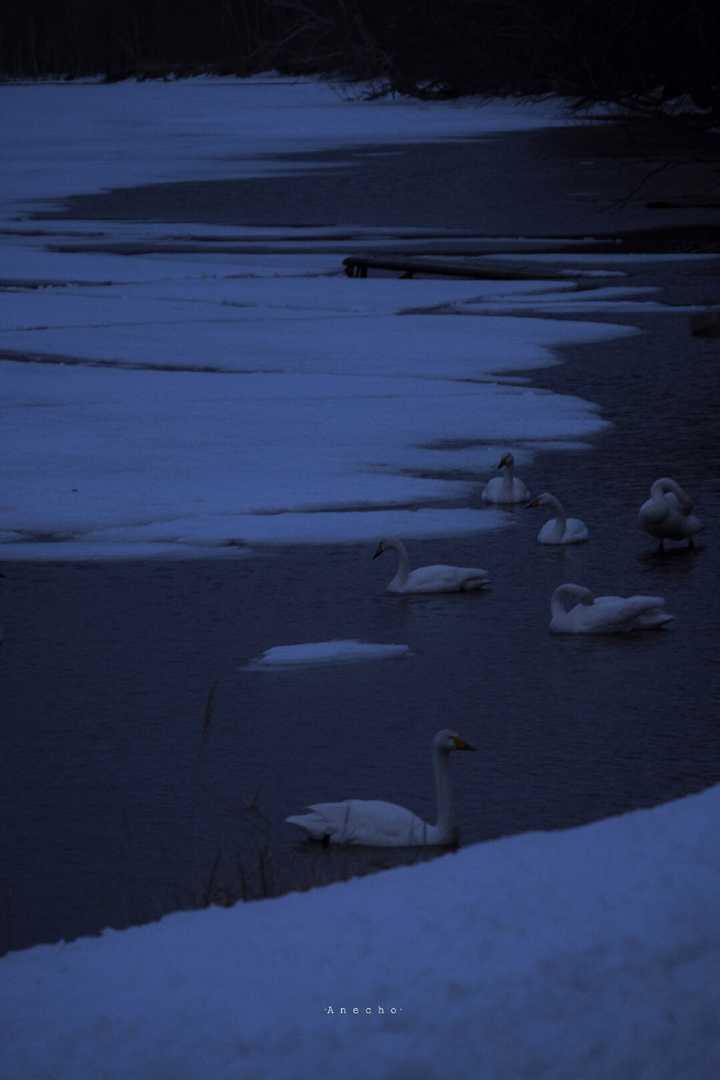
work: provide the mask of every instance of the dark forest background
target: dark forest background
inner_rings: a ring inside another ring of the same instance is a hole
[[[0,11],[0,72],[7,78],[102,75],[108,79],[186,75],[206,71],[244,75],[274,67],[286,72],[338,74],[374,80],[378,89],[427,96],[563,93],[585,101],[618,101],[649,109],[683,95],[708,113],[699,123],[716,124],[720,119],[720,4],[717,0],[688,0],[670,7],[649,0],[496,0],[372,0],[101,0],[10,0]]]

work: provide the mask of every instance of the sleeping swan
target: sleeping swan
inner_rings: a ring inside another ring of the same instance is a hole
[[[454,819],[448,771],[450,753],[455,750],[472,751],[476,749],[453,731],[441,730],[433,738],[433,756],[438,820],[435,825],[428,824],[408,809],[398,805],[381,801],[350,800],[334,803],[323,803],[310,806],[308,813],[286,818],[288,822],[298,826],[305,831],[310,839],[336,844],[384,846],[407,846],[448,845],[457,843],[458,834]]]
[[[620,633],[651,628],[660,628],[674,618],[664,608],[664,598],[640,595],[629,597],[601,596],[595,598],[589,589],[573,584],[565,584],[558,587],[552,595],[550,630],[557,633]]]
[[[502,477],[494,477],[486,484],[481,496],[484,501],[495,503],[507,504],[525,502],[532,496],[525,485],[519,478],[514,476],[514,456],[510,453],[506,453],[501,459],[497,468],[503,472]]]
[[[405,546],[398,538],[381,539],[372,558],[377,558],[388,550],[395,550],[399,557],[398,568],[386,591],[397,594],[435,593],[469,591],[480,589],[489,583],[487,571],[479,568],[459,567],[440,565],[432,565],[409,571],[409,560]]]
[[[693,536],[702,529],[702,522],[692,513],[693,502],[680,486],[672,478],[664,477],[655,481],[652,485],[650,498],[642,504],[639,513],[639,522],[641,528],[659,541],[658,551],[664,551],[664,539],[677,540],[687,539],[689,548],[694,548]]]
[[[580,519],[566,517],[563,506],[557,498],[546,491],[526,504],[526,508],[531,508],[545,506],[554,510],[557,516],[547,521],[542,527],[538,535],[537,539],[540,544],[551,545],[557,545],[577,543],[588,540],[589,534],[587,527]]]

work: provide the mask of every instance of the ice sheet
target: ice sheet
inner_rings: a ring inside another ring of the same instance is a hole
[[[409,646],[400,644],[383,644],[339,639],[337,640],[271,647],[247,666],[248,670],[284,669],[318,664],[358,662],[406,656],[410,653]]]

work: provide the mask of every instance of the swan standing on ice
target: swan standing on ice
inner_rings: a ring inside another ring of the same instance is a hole
[[[411,811],[401,806],[381,801],[347,800],[342,802],[316,804],[309,807],[309,813],[287,817],[287,821],[298,826],[306,832],[309,838],[327,843],[351,845],[398,846],[448,845],[457,843],[458,833],[454,818],[448,770],[450,753],[457,750],[472,751],[477,749],[452,731],[440,730],[433,739],[433,755],[437,808],[437,821],[435,825],[428,824]]]
[[[674,618],[665,609],[665,600],[660,597],[638,595],[629,597],[604,596],[594,597],[590,589],[574,584],[565,584],[558,587],[552,595],[550,630],[557,633],[621,633],[652,628],[660,628]]]
[[[559,500],[552,494],[545,492],[534,498],[526,504],[526,508],[531,508],[545,506],[555,511],[556,517],[550,519],[542,527],[537,538],[539,544],[552,545],[572,544],[587,541],[589,536],[588,527],[579,519],[566,517],[564,509]]]
[[[531,495],[525,484],[519,478],[514,475],[514,456],[510,453],[506,453],[501,459],[497,467],[504,474],[500,477],[494,477],[486,484],[481,496],[484,501],[495,503],[504,503],[508,504],[525,502],[530,499]]]
[[[702,521],[692,514],[693,502],[685,492],[672,478],[664,477],[655,481],[651,487],[651,496],[639,509],[639,522],[641,528],[659,541],[659,552],[664,551],[664,540],[687,540],[689,548],[695,548],[693,536],[702,529]]]
[[[380,540],[372,559],[378,558],[387,550],[397,551],[399,558],[398,568],[386,591],[397,594],[435,593],[469,591],[480,589],[489,583],[488,571],[480,568],[458,567],[442,565],[435,565],[423,567],[410,571],[407,551],[401,540],[394,538]]]

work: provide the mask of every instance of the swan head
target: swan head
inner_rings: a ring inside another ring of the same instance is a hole
[[[372,557],[373,559],[377,558],[389,549],[394,550],[402,556],[406,554],[403,543],[397,537],[387,537],[379,541],[376,549]]]
[[[476,751],[476,747],[469,743],[456,732],[446,729],[442,729],[436,734],[433,740],[433,744],[436,750],[446,753],[458,750],[469,751]]]
[[[587,606],[592,606],[594,602],[594,595],[590,589],[573,583],[569,583],[558,586],[555,590],[551,599],[551,608],[556,604],[561,604],[565,600],[571,602],[572,606],[579,604]]]
[[[532,498],[528,503],[525,504],[525,508],[535,508],[550,505],[554,501],[549,493],[546,492]]]
[[[512,454],[508,452],[501,458],[498,464],[497,469],[501,469],[504,467],[512,467],[514,464],[514,458]]]

